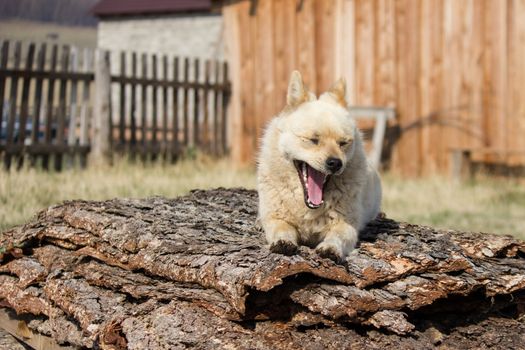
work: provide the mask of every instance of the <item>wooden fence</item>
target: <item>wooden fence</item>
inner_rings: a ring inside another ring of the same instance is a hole
[[[525,0],[289,0],[223,1],[225,36],[234,92],[231,107],[233,157],[239,162],[249,162],[255,158],[262,127],[284,106],[287,82],[291,71],[297,68],[301,71],[309,88],[318,93],[322,92],[340,76],[346,77],[350,104],[362,106],[387,106],[397,109],[396,121],[390,123],[387,133],[391,169],[399,173],[412,176],[450,172],[452,149],[468,149],[482,161],[503,162],[507,167],[525,163],[525,105]]]
[[[215,155],[227,154],[227,126],[226,117],[230,88],[227,63],[172,57],[170,65],[168,57],[153,54],[93,52],[72,47],[32,43],[25,45],[3,41],[0,54],[0,158],[5,169],[9,169],[15,161],[17,168],[21,168],[26,160],[32,165],[40,164],[46,169],[61,170],[64,165],[72,166],[77,162],[85,167],[89,151],[95,157],[107,157],[114,153],[136,155],[145,160],[159,158],[174,160],[190,149],[197,148]]]
[[[56,44],[48,47],[45,43],[38,47],[34,43],[29,44],[23,58],[21,42],[17,42],[12,50],[12,59],[10,60],[10,42],[4,41],[1,46],[0,69],[0,155],[3,159],[4,168],[9,169],[14,159],[18,168],[22,167],[26,156],[33,166],[41,158],[42,167],[48,169],[51,157],[56,171],[62,168],[64,155],[69,155],[71,160],[75,155],[79,155],[80,161],[84,166],[90,148],[88,140],[90,84],[94,77],[89,71],[89,52],[84,56],[82,73],[77,70],[79,60],[78,51],[65,47],[60,50]],[[79,98],[78,92],[82,89],[82,93]],[[78,106],[81,106],[78,119]],[[7,64],[12,60],[12,65]],[[8,98],[4,99],[5,94]]]
[[[155,158],[159,156],[174,159],[190,148],[196,148],[220,156],[227,153],[227,122],[226,117],[230,86],[228,80],[228,65],[224,62],[174,57],[170,63],[167,56],[161,56],[142,54],[139,58],[136,53],[121,52],[119,56],[118,74],[111,75],[112,92],[115,97],[113,101],[117,108],[113,110],[118,117],[112,119],[112,131],[113,149],[135,156]]]

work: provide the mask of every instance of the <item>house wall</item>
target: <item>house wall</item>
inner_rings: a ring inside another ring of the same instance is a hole
[[[221,15],[203,14],[186,14],[184,15],[150,16],[132,17],[102,18],[98,25],[98,47],[113,51],[120,50],[173,55],[195,57],[206,59],[223,59],[222,28],[223,23]]]

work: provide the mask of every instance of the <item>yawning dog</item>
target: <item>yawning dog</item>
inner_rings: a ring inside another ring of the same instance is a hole
[[[259,217],[272,252],[290,255],[295,253],[299,244],[315,248],[319,255],[340,262],[354,249],[358,239],[358,232],[379,214],[381,198],[381,184],[377,171],[370,166],[364,152],[362,138],[354,120],[350,117],[346,101],[346,84],[342,78],[317,99],[314,94],[306,90],[299,72],[294,71],[291,76],[287,96],[287,104],[279,115],[271,120],[265,131],[259,156],[257,177],[259,198]]]

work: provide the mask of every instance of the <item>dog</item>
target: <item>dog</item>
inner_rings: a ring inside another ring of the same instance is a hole
[[[363,140],[354,120],[350,117],[346,100],[346,82],[341,78],[326,92],[317,97],[307,90],[298,71],[294,71],[291,75],[287,93],[287,104],[281,112],[269,122],[263,135],[257,166],[257,186],[259,197],[259,219],[265,233],[271,252],[292,255],[296,253],[299,245],[305,245],[315,249],[320,256],[341,263],[356,246],[359,231],[379,214],[382,194],[380,178],[376,170],[368,163],[363,146]]]

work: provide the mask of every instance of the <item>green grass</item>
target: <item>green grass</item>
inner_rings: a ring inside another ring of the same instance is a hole
[[[28,169],[18,172],[0,173],[0,230],[26,222],[39,210],[67,199],[90,199],[99,200],[117,197],[144,197],[158,195],[172,197],[184,194],[194,188],[239,187],[256,188],[255,174],[253,170],[235,170],[226,160],[220,161],[202,160],[198,161],[183,161],[175,165],[150,164],[146,167],[121,160],[111,167],[91,167],[87,170],[70,170],[59,173],[48,173],[40,170]],[[389,218],[442,228],[510,234],[525,240],[525,188],[517,182],[485,178],[466,183],[451,182],[446,178],[437,177],[407,180],[388,174],[383,176],[383,187],[384,191],[383,208]]]

